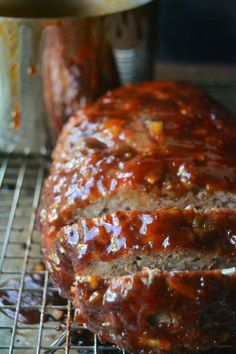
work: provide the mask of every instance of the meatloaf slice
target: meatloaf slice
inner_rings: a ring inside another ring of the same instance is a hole
[[[122,276],[146,269],[157,269],[164,271],[197,270],[223,269],[236,266],[236,242],[235,238],[236,232],[236,211],[227,209],[215,209],[205,213],[192,210],[166,209],[161,209],[151,213],[142,211],[119,211],[115,213],[92,219],[81,218],[77,224],[63,227],[59,232],[56,240],[49,252],[46,262],[47,267],[50,271],[53,280],[64,296],[71,296],[71,288],[77,275],[112,276]]]
[[[236,122],[235,117],[193,85],[166,81],[126,86],[108,93],[93,104],[74,115],[64,128],[54,151],[51,169],[43,190],[39,215],[45,261],[55,284],[64,296],[72,300],[77,310],[77,321],[83,322],[104,340],[109,340],[134,353],[157,353],[159,349],[179,351],[209,348],[231,338],[236,326],[235,235],[236,183]]]

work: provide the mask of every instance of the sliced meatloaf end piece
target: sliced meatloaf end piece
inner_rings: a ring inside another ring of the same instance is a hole
[[[182,353],[186,350],[195,350],[211,348],[233,338],[236,328],[236,268],[222,270],[202,271],[186,271],[162,272],[148,269],[141,272],[123,276],[114,276],[100,277],[95,275],[77,276],[75,285],[72,290],[74,302],[77,309],[77,322],[84,322],[91,331],[97,334],[102,341],[107,340],[112,342],[132,353],[156,353],[160,350]]]
[[[76,276],[80,275],[113,276],[122,276],[149,269],[158,269],[164,271],[223,269],[236,266],[236,249],[235,245],[236,223],[236,211],[225,209],[215,209],[208,212],[198,212],[193,210],[161,209],[154,212],[122,211],[92,219],[81,218],[78,223],[61,229],[54,244],[51,249],[46,260],[47,267],[55,284],[64,296],[71,296],[70,291]]]

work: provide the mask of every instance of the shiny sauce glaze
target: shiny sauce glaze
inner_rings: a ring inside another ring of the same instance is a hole
[[[208,98],[198,89],[190,85],[165,82],[127,86],[107,94],[93,105],[87,107],[74,116],[63,130],[53,156],[53,164],[43,192],[40,218],[45,250],[45,259],[56,284],[65,291],[64,295],[72,299],[77,309],[77,322],[83,323],[103,341],[108,340],[133,353],[155,353],[160,349],[164,351],[180,349],[181,354],[186,350],[206,349],[232,339],[236,329],[236,283],[235,268],[207,271],[161,272],[157,270],[145,270],[125,276],[87,276],[80,273],[82,261],[85,266],[96,258],[108,261],[127,252],[135,253],[134,249],[147,252],[153,247],[157,250],[181,248],[196,247],[203,251],[210,250],[235,256],[235,216],[229,217],[228,212],[211,212],[205,221],[195,219],[193,210],[170,215],[175,227],[168,224],[168,213],[164,211],[159,214],[144,212],[127,212],[125,220],[120,212],[92,220],[85,220],[77,217],[88,207],[97,201],[132,191],[154,195],[154,199],[168,195],[183,197],[189,192],[201,188],[209,194],[216,191],[235,193],[236,161],[236,122],[233,116],[220,106]],[[54,242],[60,228],[76,221],[78,226],[70,226],[61,230],[58,242]],[[55,259],[49,259],[50,249],[55,246],[60,253],[50,253]],[[199,234],[207,237],[200,240]]]
[[[137,254],[146,254],[164,252],[170,252],[174,250],[195,250],[203,254],[226,255],[232,258],[236,256],[236,211],[226,209],[212,210],[207,213],[196,212],[192,210],[162,209],[152,213],[147,213],[135,211],[119,211],[113,214],[108,214],[100,218],[88,219],[81,219],[79,223],[62,228],[59,233],[56,244],[56,248],[52,248],[49,258],[49,262],[55,263],[55,270],[57,273],[57,265],[66,268],[65,271],[71,267],[71,260],[73,260],[73,266],[78,272],[86,268],[89,264],[99,260],[107,262],[125,256]],[[52,271],[52,277],[56,276]],[[56,260],[60,260],[59,265]]]
[[[20,309],[19,312],[18,321],[24,323],[31,324],[35,324],[40,323],[41,309],[36,307],[42,306],[43,297],[44,277],[41,273],[37,273],[25,276],[24,287],[27,290],[23,290]],[[19,292],[20,284],[21,279],[11,279],[2,284],[1,283],[0,293],[0,306],[16,306],[18,301]],[[64,321],[66,314],[63,310],[52,309],[46,308],[44,318],[44,322],[51,321]],[[66,300],[60,297],[57,291],[48,290],[47,295],[46,306],[64,306],[67,304]],[[0,311],[7,315],[9,317],[15,319],[15,309],[5,307],[4,309],[0,307]],[[6,290],[1,290],[1,289],[8,289]]]
[[[76,285],[73,290],[75,301],[78,307],[77,314],[77,322],[86,322],[89,329],[98,334],[102,341],[107,340],[114,342],[119,346],[133,353],[142,353],[155,352],[160,349],[164,351],[176,350],[183,354],[187,349],[191,350],[206,349],[223,342],[233,340],[236,328],[236,276],[235,271],[231,270],[195,272],[179,272],[165,273],[151,270],[127,276],[117,278],[113,277],[102,278],[94,276],[78,277]]]
[[[139,85],[129,85],[108,93],[92,105],[85,108],[72,118],[63,130],[53,156],[53,162],[50,175],[45,184],[40,213],[42,232],[54,236],[58,229],[73,220],[73,213],[76,208],[83,208],[100,199],[107,199],[119,193],[130,191],[137,189],[147,194],[150,190],[158,197],[170,194],[180,197],[196,188],[203,188],[209,192],[222,191],[236,192],[236,122],[233,115],[209,98],[197,88],[188,84],[175,83],[166,81],[146,83]]]

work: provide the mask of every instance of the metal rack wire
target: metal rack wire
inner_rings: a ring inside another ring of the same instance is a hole
[[[125,354],[113,346],[100,344],[96,336],[91,334],[82,326],[76,326],[71,323],[72,313],[72,307],[70,303],[64,305],[58,304],[47,304],[47,298],[50,292],[58,292],[50,283],[48,272],[38,267],[41,257],[40,237],[35,227],[36,213],[45,172],[45,161],[39,158],[29,157],[0,157],[0,292],[9,291],[16,293],[16,304],[8,304],[0,303],[0,354],[15,353],[21,354],[30,353],[58,354],[67,353],[94,354],[98,353],[109,354]],[[19,317],[22,310],[37,310],[41,313],[37,324],[22,323]],[[45,314],[51,311],[64,311],[66,314],[63,321],[47,322]],[[41,293],[40,303],[26,305],[22,300],[26,292],[33,293]],[[26,281],[28,275],[42,275],[42,286],[29,288]],[[235,354],[235,349],[230,350],[227,346],[214,354]],[[8,279],[18,279],[19,283],[18,287],[6,285]],[[7,310],[12,311],[13,318],[8,317],[4,314]],[[76,331],[77,342],[73,343],[73,335]]]
[[[41,262],[41,253],[40,236],[35,226],[36,218],[36,212],[46,168],[47,161],[39,157],[27,156],[10,157],[0,155],[0,293],[6,291],[14,292],[16,299],[15,304],[0,303],[0,354],[12,353],[23,354],[29,353],[60,354],[64,353],[69,354],[77,353],[84,354],[102,353],[107,354],[125,354],[113,346],[100,344],[97,337],[88,332],[84,327],[71,324],[72,312],[72,307],[70,303],[61,305],[61,303],[51,304],[47,302],[50,292],[58,292],[51,284],[47,271],[37,265]],[[223,101],[232,111],[236,112],[235,100],[236,90],[236,84],[229,86],[220,87],[216,84],[210,86],[202,85],[211,95]],[[20,321],[21,310],[39,310],[39,322],[34,324],[27,324]],[[236,348],[229,345],[220,347],[215,351],[209,351],[203,354],[236,354]],[[39,275],[43,278],[40,286],[27,288],[27,278],[31,275]],[[46,321],[46,315],[53,311],[63,311],[65,315],[63,320]],[[31,294],[40,294],[40,301],[36,304],[25,304],[23,300],[27,292]],[[18,279],[18,283],[9,287],[8,279]],[[5,311],[11,311],[12,318],[6,317]],[[73,335],[76,331],[77,340],[73,342]]]
[[[63,305],[47,304],[47,293],[57,291],[50,283],[47,271],[37,266],[41,260],[40,238],[35,226],[37,208],[45,172],[45,161],[39,158],[31,157],[14,157],[0,156],[0,293],[9,291],[16,296],[16,304],[0,303],[0,354],[13,353],[77,353],[85,354],[104,352],[123,353],[111,345],[101,345],[96,337],[91,334],[82,326],[71,325],[72,307],[70,303]],[[21,323],[20,318],[22,309],[28,311],[37,309],[40,313],[39,323],[33,324]],[[51,311],[65,311],[64,321],[58,321],[46,322],[45,313]],[[39,274],[43,280],[42,286],[27,288],[26,276]],[[26,305],[22,300],[27,292],[40,294],[40,303]],[[88,338],[87,342],[83,340],[73,343],[72,339],[74,330],[79,330],[82,338]],[[17,279],[19,286],[9,286],[7,282],[10,279]],[[13,319],[5,316],[5,311],[11,311]]]

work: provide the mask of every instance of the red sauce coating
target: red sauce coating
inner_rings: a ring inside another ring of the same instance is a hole
[[[141,193],[151,191],[157,198],[168,193],[181,196],[196,188],[203,188],[210,193],[214,191],[227,191],[235,193],[236,167],[236,121],[232,115],[219,105],[206,96],[202,91],[192,85],[176,83],[168,82],[153,82],[136,85],[129,85],[108,93],[92,105],[85,108],[72,118],[63,130],[54,153],[54,160],[49,177],[46,182],[43,195],[41,217],[41,224],[46,227],[43,233],[55,235],[56,230],[73,220],[73,214],[76,208],[83,208],[100,199],[107,199],[120,192],[132,191],[139,188]]]
[[[194,210],[161,209],[153,213],[134,211],[119,211],[113,214],[108,214],[102,217],[93,219],[82,219],[76,224],[62,228],[58,234],[57,239],[48,252],[46,259],[46,264],[51,274],[52,279],[59,289],[62,295],[71,298],[71,287],[77,275],[87,273],[89,266],[99,261],[106,262],[111,262],[117,259],[122,260],[127,264],[134,262],[135,258],[130,261],[126,258],[130,256],[170,254],[174,251],[180,252],[176,260],[183,257],[181,252],[196,251],[198,257],[202,258],[202,263],[205,255],[209,256],[208,263],[212,259],[218,259],[223,256],[231,260],[230,265],[236,257],[236,211],[223,209],[213,210],[206,213],[195,212]],[[103,267],[100,263],[99,268]]]
[[[58,254],[59,259],[63,258],[64,254],[73,260],[74,267],[80,271],[94,261],[100,260],[106,262],[135,253],[140,254],[154,252],[170,252],[176,249],[188,249],[199,250],[199,252],[204,252],[228,255],[236,255],[236,212],[229,210],[212,210],[208,213],[200,213],[192,210],[162,209],[153,213],[133,211],[119,211],[113,214],[108,214],[102,217],[93,219],[81,219],[79,223],[62,228],[59,233],[57,238]],[[52,253],[56,251],[53,248]]]
[[[90,330],[98,334],[101,340],[109,340],[133,353],[157,353],[159,349],[166,351],[173,349],[179,353],[185,353],[185,349],[197,350],[209,348],[230,339],[234,336],[236,328],[236,276],[235,271],[227,274],[225,271],[183,272],[162,273],[154,270],[150,270],[128,276],[104,278],[94,277],[78,277],[76,285],[73,290],[74,300],[78,307],[77,314],[77,321],[82,322],[86,321],[86,324]]]
[[[12,112],[12,118],[11,127],[14,129],[18,129],[20,127],[21,123],[21,114],[19,104],[16,104]]]
[[[203,253],[214,253],[235,256],[235,212],[222,210],[207,213],[207,223],[195,225],[195,212],[191,211],[121,212],[95,219],[80,219],[87,208],[122,194],[127,195],[132,191],[136,191],[138,200],[143,195],[152,196],[153,200],[171,195],[179,199],[196,190],[205,191],[210,195],[217,191],[236,194],[236,121],[232,115],[192,85],[169,82],[153,82],[136,85],[130,85],[108,93],[92,105],[85,108],[73,117],[63,130],[53,155],[53,163],[43,191],[40,215],[41,230],[43,238],[45,260],[55,282],[64,295],[72,299],[77,309],[77,321],[86,323],[89,329],[98,334],[101,339],[111,341],[133,353],[154,353],[158,350],[181,349],[195,350],[207,348],[230,339],[236,331],[236,283],[235,268],[214,271],[180,271],[167,273],[156,270],[137,272],[128,276],[86,276],[81,270],[96,260],[110,261],[118,257],[138,252],[162,251],[166,248],[199,249]],[[60,229],[76,222],[77,224]]]

